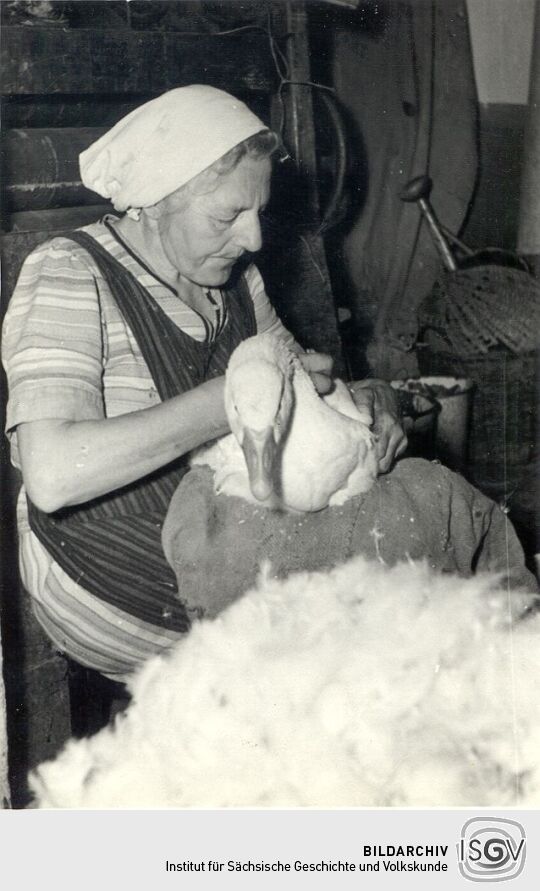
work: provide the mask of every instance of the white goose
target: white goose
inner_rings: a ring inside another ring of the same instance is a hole
[[[298,357],[276,335],[262,334],[243,341],[232,354],[226,373],[225,390],[225,406],[232,433],[197,451],[191,464],[209,464],[215,472],[215,490],[224,494],[240,496],[249,501],[291,511],[317,511],[329,505],[340,505],[353,496],[367,491],[376,479],[378,463],[375,451],[375,439],[369,428],[371,417],[357,408],[347,387],[338,379],[331,395],[320,397]]]

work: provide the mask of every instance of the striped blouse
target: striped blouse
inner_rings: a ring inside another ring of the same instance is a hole
[[[13,465],[19,467],[16,425],[29,421],[55,419],[78,421],[111,417],[149,407],[160,400],[137,345],[91,256],[81,247],[62,237],[38,247],[25,261],[5,319],[3,334],[3,360],[9,384],[6,431],[10,441]],[[138,662],[177,639],[175,633],[136,624],[132,618],[93,597],[66,575],[52,559],[29,528],[24,486],[17,502],[21,573],[24,585],[33,598],[36,615],[60,650],[116,679],[125,677]],[[216,307],[216,321],[213,327],[129,253],[107,228],[107,219],[84,228],[135,276],[172,320],[188,335],[202,342],[218,334],[224,323],[224,303],[219,289],[211,289],[209,297]],[[258,332],[273,331],[293,343],[292,337],[282,325],[267,298],[261,276],[252,264],[244,274],[253,300]]]

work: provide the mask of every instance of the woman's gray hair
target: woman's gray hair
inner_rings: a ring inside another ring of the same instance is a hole
[[[283,150],[280,136],[270,129],[264,129],[247,138],[235,146],[209,166],[158,203],[163,213],[175,212],[179,208],[193,195],[200,195],[210,192],[217,187],[220,177],[234,170],[244,157],[257,158],[269,158],[278,150]],[[136,208],[129,208],[125,213],[138,220],[140,216],[141,210]]]
[[[217,178],[234,170],[244,157],[255,158],[268,158],[281,148],[281,140],[277,133],[267,128],[249,137],[235,146],[211,165],[177,190],[177,195],[200,194],[209,189],[216,183]]]
[[[268,129],[255,134],[251,136],[231,149],[208,168],[208,171],[214,170],[219,174],[227,173],[234,169],[243,157],[262,158],[271,156],[281,146],[281,141],[277,133]]]

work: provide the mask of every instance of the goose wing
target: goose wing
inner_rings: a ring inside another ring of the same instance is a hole
[[[330,504],[339,504],[351,497],[370,488],[377,474],[374,439],[361,413],[357,410],[346,386],[341,381],[330,398],[320,399],[309,379],[301,369],[294,378],[295,406],[290,432],[283,449],[281,469],[281,496],[285,506],[300,511],[320,510]]]

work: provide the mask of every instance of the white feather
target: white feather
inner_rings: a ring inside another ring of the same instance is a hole
[[[200,621],[167,655],[151,658],[130,684],[134,698],[125,715],[92,738],[71,741],[56,760],[41,765],[30,783],[40,807],[102,808],[177,807],[538,807],[540,803],[540,701],[538,697],[540,614],[519,618],[531,595],[501,589],[494,578],[486,575],[468,579],[433,572],[425,565],[401,564],[392,569],[359,557],[329,573],[297,574],[284,581],[272,580],[268,571],[257,587],[213,620]]]

